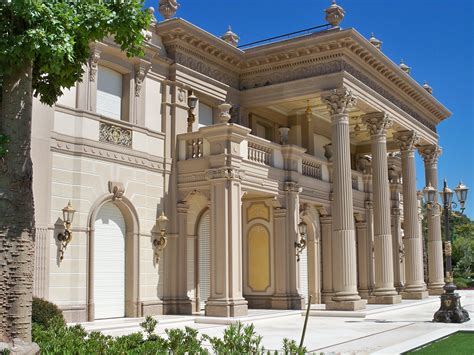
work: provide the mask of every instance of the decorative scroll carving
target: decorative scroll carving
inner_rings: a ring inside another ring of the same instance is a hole
[[[206,171],[206,175],[208,180],[217,179],[238,179],[240,180],[245,178],[245,173],[242,171],[238,169],[234,168],[224,167],[225,168],[210,169]]]
[[[386,113],[382,112],[372,112],[362,116],[362,120],[367,126],[371,136],[378,135],[386,135],[387,130],[393,125],[393,120]]]
[[[344,87],[340,87],[342,88],[334,89],[330,94],[324,95],[321,98],[322,102],[327,105],[329,111],[331,115],[347,114],[349,109],[355,105],[357,101],[350,90]]]
[[[418,144],[420,139],[417,133],[413,131],[399,131],[401,132],[396,132],[394,135],[395,140],[400,144],[401,151],[410,151],[414,150],[416,145]]]
[[[99,133],[99,140],[102,142],[106,142],[124,146],[129,147],[132,145],[132,130],[113,125],[108,123],[100,122]]]
[[[423,146],[419,147],[419,152],[424,161],[426,165],[436,165],[439,157],[442,153],[442,149],[437,145],[425,145],[427,146]]]
[[[113,194],[113,200],[121,200],[124,194],[125,190],[124,186],[122,183],[118,182],[109,181],[108,185],[109,191],[109,192]]]
[[[292,192],[299,193],[303,190],[302,189],[296,182],[290,181],[286,181],[288,182],[284,182],[283,189],[283,190],[287,192]]]
[[[96,47],[92,48],[89,60],[89,79],[91,82],[95,82],[97,78],[98,69],[98,65],[100,58],[101,51]]]
[[[135,68],[135,97],[140,97],[143,84],[145,78],[147,73],[147,68],[141,65],[137,65]]]

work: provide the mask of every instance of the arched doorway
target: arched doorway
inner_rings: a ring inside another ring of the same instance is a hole
[[[125,316],[125,247],[126,225],[124,217],[119,208],[112,202],[107,202],[101,207],[97,213],[94,224],[93,257],[94,270],[93,279],[94,297],[95,319],[116,318]]]
[[[198,288],[198,299],[200,310],[204,310],[206,302],[210,296],[211,268],[211,252],[210,229],[210,213],[208,209],[202,215],[199,220],[197,232],[198,240]]]

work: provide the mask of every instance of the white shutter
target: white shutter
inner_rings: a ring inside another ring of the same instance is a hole
[[[211,256],[210,245],[210,212],[205,212],[202,216],[199,223],[198,230],[199,256],[199,290],[200,306],[203,310],[206,302],[210,295],[210,275],[211,269],[210,260]]]
[[[121,119],[122,91],[122,74],[119,73],[111,69],[105,67],[99,66],[97,88],[97,95],[96,112],[101,115],[119,120]]]
[[[122,214],[118,207],[109,202],[104,205],[99,211],[95,221],[94,244],[94,295],[95,319],[125,317],[125,222]]]
[[[304,248],[300,256],[299,267],[299,288],[300,294],[304,296],[305,300],[305,305],[308,301],[309,297],[308,276],[308,257],[307,248]]]

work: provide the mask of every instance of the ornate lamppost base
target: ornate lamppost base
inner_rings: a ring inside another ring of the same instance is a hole
[[[470,319],[468,312],[462,308],[460,300],[461,296],[456,293],[445,293],[440,296],[441,300],[441,306],[439,310],[434,314],[433,322],[452,323],[463,323],[469,321]]]

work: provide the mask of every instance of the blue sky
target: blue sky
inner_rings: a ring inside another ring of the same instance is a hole
[[[443,0],[339,0],[338,4],[346,10],[346,16],[341,25],[344,28],[352,27],[368,38],[372,31],[383,43],[383,52],[397,64],[403,58],[406,64],[412,67],[411,76],[421,84],[426,80],[434,89],[434,96],[454,114],[438,126],[439,142],[444,151],[439,161],[440,186],[444,177],[448,179],[448,184],[453,190],[461,178],[470,189],[465,213],[474,219],[474,44],[474,0],[447,1]],[[240,36],[242,44],[319,25],[325,23],[323,10],[330,4],[331,0],[302,0],[296,1],[278,0],[178,0],[181,5],[176,15],[216,35],[222,35],[230,24],[235,32]],[[420,189],[424,186],[424,169],[422,160],[417,154],[417,182]],[[158,0],[146,0],[147,6],[158,8]]]

